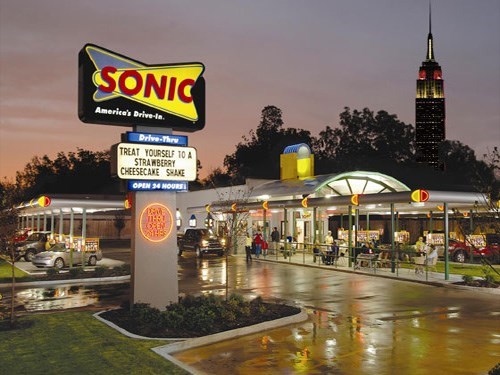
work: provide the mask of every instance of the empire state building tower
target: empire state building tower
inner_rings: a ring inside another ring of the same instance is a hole
[[[431,31],[431,11],[429,6],[429,31],[427,41],[427,51],[426,60],[422,62],[419,72],[417,83],[416,98],[416,148],[417,162],[427,164],[439,170],[442,166],[439,159],[439,147],[441,142],[445,140],[445,108],[444,85],[441,68],[439,64],[435,61],[433,47],[433,37]]]

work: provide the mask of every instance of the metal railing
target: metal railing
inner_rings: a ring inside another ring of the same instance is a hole
[[[339,246],[339,250],[336,254],[331,251],[331,245],[295,242],[279,242],[276,251],[270,242],[268,250],[262,253],[264,259],[269,259],[281,262],[318,266],[328,268],[344,269],[362,273],[384,273],[392,276],[406,278],[418,278],[428,280],[431,278],[438,279],[445,278],[441,273],[436,273],[436,267],[430,265],[426,262],[419,264],[415,261],[419,253],[412,251],[393,250],[385,248],[377,248],[373,249],[371,254],[366,254],[366,249],[357,247],[351,247],[351,255],[347,246]]]

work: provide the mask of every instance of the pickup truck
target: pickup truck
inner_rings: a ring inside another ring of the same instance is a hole
[[[178,250],[178,255],[181,256],[184,251],[195,251],[198,258],[200,258],[207,254],[215,254],[221,256],[225,254],[225,247],[221,240],[209,229],[187,229],[185,233],[177,238]]]

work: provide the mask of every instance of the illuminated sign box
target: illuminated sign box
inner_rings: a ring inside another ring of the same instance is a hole
[[[157,134],[152,133],[132,132],[126,132],[126,140],[129,142],[139,143],[156,144],[160,144],[182,146],[187,146],[188,142],[188,136],[173,135]]]
[[[112,173],[118,175],[120,179],[135,180],[181,181],[192,181],[196,180],[197,168],[197,156],[196,149],[189,147],[165,146],[128,143],[122,143],[112,146]]]
[[[79,98],[78,115],[82,122],[122,126],[144,126],[168,128],[181,131],[191,132],[203,129],[205,122],[205,82],[203,77],[204,65],[198,62],[169,64],[149,65],[92,44],[86,44],[79,54]]]
[[[132,180],[127,180],[127,187],[129,191],[155,191],[159,190],[164,191],[172,191],[183,192],[188,191],[188,182],[184,181],[154,181]]]

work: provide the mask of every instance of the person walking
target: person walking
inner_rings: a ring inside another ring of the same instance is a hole
[[[255,247],[255,253],[257,260],[260,256],[260,255],[262,247],[263,239],[261,234],[259,233],[261,232],[257,232],[254,239]]]
[[[252,244],[252,238],[248,232],[247,232],[245,240],[246,262],[251,262],[252,260],[251,254]]]

